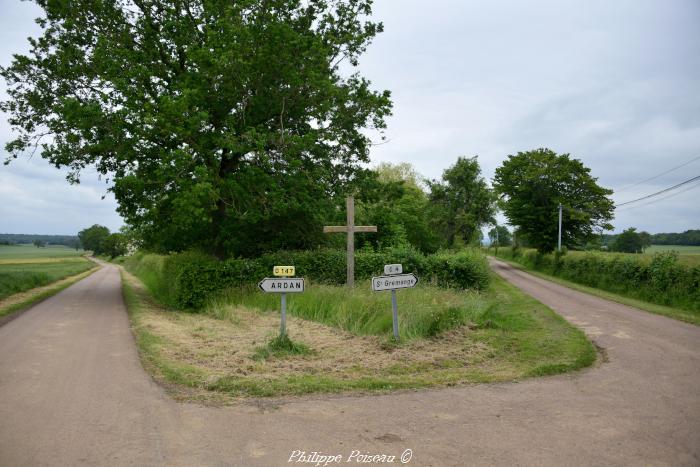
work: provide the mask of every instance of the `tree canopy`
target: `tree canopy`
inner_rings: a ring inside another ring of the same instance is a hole
[[[644,243],[640,233],[636,232],[636,228],[632,227],[625,230],[617,236],[612,246],[613,251],[631,253],[643,253]]]
[[[468,158],[460,157],[454,165],[444,171],[440,181],[434,180],[429,183],[431,192],[430,199],[432,206],[432,223],[434,227],[444,238],[448,247],[455,246],[457,239],[465,245],[481,238],[480,229],[483,225],[494,222],[495,208],[495,196],[481,175],[481,171],[476,157]]]
[[[167,251],[198,247],[222,256],[254,254],[265,249],[306,247],[321,241],[324,213],[333,207],[328,200],[344,193],[362,172],[360,164],[368,161],[369,140],[364,128],[383,129],[391,108],[389,91],[372,91],[370,82],[351,70],[383,25],[370,21],[372,0],[274,0],[212,1],[140,0],[105,2],[38,2],[46,15],[38,20],[44,35],[31,40],[30,55],[16,55],[11,65],[0,70],[7,83],[9,99],[0,106],[19,135],[5,146],[12,158],[37,148],[42,156],[56,166],[70,168],[69,181],[79,183],[81,170],[91,165],[112,181],[119,212],[148,248]]]
[[[110,232],[107,227],[95,224],[90,227],[84,229],[79,232],[78,236],[82,245],[85,250],[91,250],[95,254],[102,254],[106,239],[110,236]]]
[[[506,226],[502,225],[498,225],[489,230],[488,234],[491,245],[504,246],[510,246],[512,242],[512,237],[511,233]]]
[[[583,245],[593,237],[596,229],[612,230],[612,225],[608,222],[613,219],[614,204],[610,197],[612,190],[601,187],[580,160],[571,158],[569,154],[558,155],[552,150],[544,148],[510,155],[496,171],[494,179],[494,187],[500,198],[500,205],[510,224],[517,227],[518,237],[542,252],[552,251],[557,246],[558,224],[558,207],[561,202],[563,209],[562,232],[562,245],[572,247]]]

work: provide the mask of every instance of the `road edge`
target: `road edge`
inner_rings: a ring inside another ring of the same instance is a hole
[[[7,313],[0,317],[0,328],[17,318],[34,306],[55,295],[85,278],[89,276],[103,267],[90,259],[95,265],[90,269],[81,273],[61,279],[45,286],[39,288],[47,287],[47,289],[27,298],[26,300],[10,305],[6,308],[0,311]],[[29,291],[21,292],[24,293],[31,292],[37,289],[30,289]]]
[[[584,293],[630,307],[644,312],[671,319],[696,326],[700,326],[700,318],[696,317],[689,311],[648,302],[588,286],[563,279],[540,271],[534,270],[516,262],[489,254],[487,257],[503,262],[521,271],[525,272],[541,279],[546,280],[578,292]]]

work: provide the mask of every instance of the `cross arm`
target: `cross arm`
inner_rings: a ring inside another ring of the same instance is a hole
[[[323,231],[325,233],[336,233],[347,232],[348,230],[346,226],[324,226]]]
[[[354,229],[355,232],[377,232],[377,226],[355,226]]]

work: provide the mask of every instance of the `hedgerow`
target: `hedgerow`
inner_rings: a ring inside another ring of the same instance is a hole
[[[243,258],[220,261],[199,252],[185,252],[165,256],[140,252],[126,259],[124,263],[127,268],[141,278],[158,300],[175,308],[196,310],[202,307],[210,296],[228,288],[254,284],[263,278],[270,276],[274,265],[295,265],[297,277],[304,277],[313,282],[331,285],[344,285],[346,275],[346,256],[343,250],[324,249],[309,251],[286,251],[268,254],[252,259]],[[428,256],[410,248],[380,250],[359,250],[355,256],[355,276],[357,280],[369,279],[373,276],[382,275],[384,264],[401,263],[405,272],[415,273],[420,279],[441,287],[483,290],[489,285],[489,269],[483,253],[476,251],[445,252]]]
[[[646,255],[618,254],[599,252],[571,252],[567,254],[541,254],[533,249],[520,249],[500,248],[497,256],[515,261],[533,269],[584,285],[601,289],[654,303],[692,311],[700,311],[700,266],[689,266],[680,263],[677,252],[657,253],[650,257]]]

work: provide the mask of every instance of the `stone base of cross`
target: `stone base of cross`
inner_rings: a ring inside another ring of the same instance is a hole
[[[354,286],[354,233],[378,232],[376,226],[354,226],[354,197],[346,197],[347,225],[343,226],[324,226],[324,233],[347,233],[347,276],[346,285],[351,288]]]

